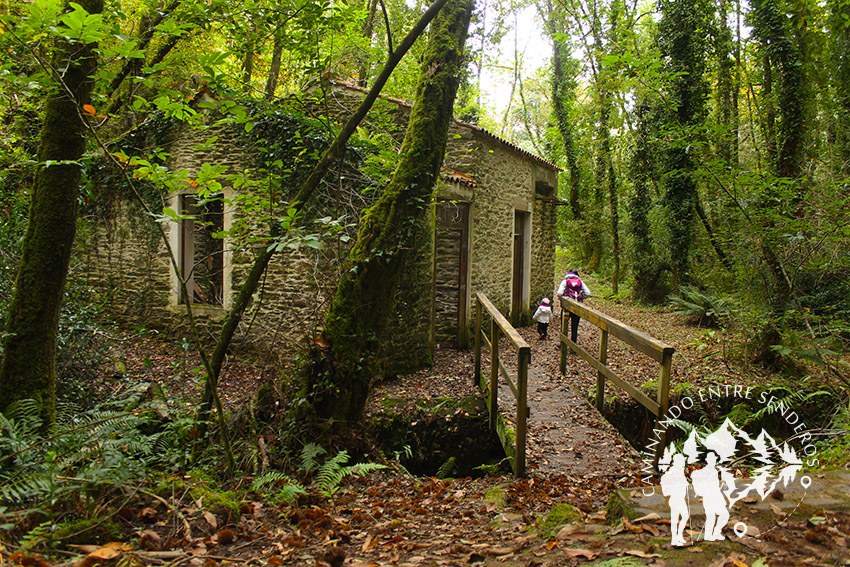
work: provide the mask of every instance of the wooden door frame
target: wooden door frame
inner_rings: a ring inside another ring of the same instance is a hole
[[[435,206],[435,222],[434,259],[433,263],[431,308],[432,320],[432,334],[436,323],[436,284],[437,262],[436,250],[437,238],[436,232],[440,230],[440,226],[451,227],[457,229],[458,225],[441,224],[436,208],[451,202],[461,206],[457,208],[463,211],[463,218],[459,226],[461,234],[460,239],[460,263],[459,270],[456,339],[458,348],[466,348],[469,343],[469,323],[468,319],[469,291],[469,280],[470,276],[469,263],[470,235],[471,203],[442,198],[437,200]]]
[[[532,215],[528,207],[519,208],[515,207],[512,221],[511,260],[510,322],[516,326],[522,326],[527,323],[530,291],[530,260],[531,252],[530,248]],[[519,240],[519,256],[517,252],[517,240]]]

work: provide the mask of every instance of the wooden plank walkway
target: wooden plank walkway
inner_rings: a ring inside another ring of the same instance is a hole
[[[532,348],[532,355],[528,375],[528,403],[529,409],[527,447],[527,471],[529,476],[542,478],[560,474],[581,477],[605,477],[616,480],[626,477],[633,477],[641,462],[638,453],[599,412],[586,397],[575,391],[561,375],[557,367],[560,354],[557,340],[538,341],[534,326],[518,329]],[[515,400],[507,384],[501,379],[499,394],[499,411],[508,422],[514,425],[516,410]],[[557,337],[559,324],[550,325],[549,337]],[[482,374],[489,375],[489,359],[484,357]],[[579,357],[571,357],[570,364],[581,364]],[[589,388],[596,381],[588,381]]]

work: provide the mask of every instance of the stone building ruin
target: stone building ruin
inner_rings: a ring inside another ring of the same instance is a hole
[[[388,373],[402,372],[431,363],[436,344],[468,345],[474,320],[474,294],[482,291],[516,325],[527,325],[539,299],[552,293],[554,274],[557,186],[559,167],[474,125],[454,120],[450,128],[443,169],[431,209],[428,234],[411,257],[396,299],[397,314],[385,342]],[[160,197],[167,208],[196,215],[178,222],[161,220],[181,270],[192,275],[187,282],[188,297],[184,297],[164,244],[143,226],[151,221],[134,213],[128,198],[113,190],[114,178],[95,178],[96,191],[111,195],[109,211],[98,216],[90,229],[82,232],[79,245],[91,285],[109,297],[118,321],[131,325],[145,325],[175,335],[186,335],[185,302],[190,301],[199,320],[209,326],[212,338],[253,259],[251,248],[238,248],[215,233],[228,230],[240,212],[219,201],[200,200],[188,184]],[[290,356],[319,336],[322,321],[345,255],[345,244],[333,239],[318,249],[299,247],[276,256],[234,343],[234,348],[252,348]],[[243,170],[257,159],[244,139],[244,129],[211,121],[210,129],[177,128],[159,141],[167,152],[166,165],[172,171],[185,170],[196,177],[209,163],[230,172]],[[349,84],[337,83],[304,99],[303,114],[327,117],[328,108],[339,121],[358,104],[365,91]],[[411,107],[404,101],[381,97],[372,112],[382,113],[398,126],[391,134],[400,140]],[[225,184],[221,190],[227,200],[238,190]],[[208,143],[211,135],[218,136],[214,145]]]

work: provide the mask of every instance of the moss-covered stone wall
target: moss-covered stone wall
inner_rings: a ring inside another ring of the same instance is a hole
[[[511,302],[513,225],[516,210],[529,214],[529,282],[524,309],[527,313],[542,296],[553,293],[555,207],[540,198],[557,185],[557,169],[478,128],[456,122],[451,125],[444,169],[472,177],[475,186],[441,190],[450,197],[470,204],[469,250],[468,321],[472,323],[475,293],[482,290],[506,314]],[[189,336],[183,305],[179,304],[178,284],[162,242],[149,219],[126,198],[115,203],[89,229],[81,232],[78,246],[86,261],[90,282],[108,296],[117,319],[130,326],[144,325],[177,336]],[[335,289],[348,245],[336,238],[326,241],[320,251],[306,248],[277,254],[235,341],[234,346],[278,353],[285,358],[319,335],[326,309]],[[418,243],[408,256],[407,270],[395,297],[396,311],[383,342],[388,373],[399,373],[431,363],[433,352],[432,295],[434,228],[433,213],[422,221]],[[255,166],[256,156],[247,151],[242,128],[223,126],[204,131],[181,129],[168,136],[169,168],[197,173],[205,163],[224,165],[230,174]],[[216,336],[220,320],[253,261],[253,252],[225,241],[224,307],[195,305],[196,316],[209,330],[208,337]],[[381,101],[381,114],[403,122],[409,108],[396,101]],[[175,222],[163,224],[173,247],[180,249]],[[225,229],[239,213],[226,206]],[[217,143],[203,150],[198,147],[215,134]],[[163,204],[171,207],[174,195],[166,195]]]

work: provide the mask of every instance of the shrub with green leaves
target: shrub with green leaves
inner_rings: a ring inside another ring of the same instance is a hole
[[[87,519],[98,508],[94,504],[115,495],[121,495],[142,483],[152,471],[176,471],[186,464],[189,452],[188,436],[180,429],[191,422],[192,416],[184,404],[167,404],[162,398],[150,400],[148,384],[142,384],[87,411],[68,403],[58,404],[56,422],[50,430],[44,431],[37,404],[30,400],[15,401],[0,417],[0,499],[4,504],[3,516],[31,525],[34,520],[46,527],[30,537],[32,547],[44,546],[55,538],[55,528],[63,523]]]
[[[350,456],[344,449],[331,458],[324,458],[327,452],[323,447],[313,443],[308,443],[303,447],[300,458],[300,470],[306,478],[312,478],[309,488],[317,491],[326,498],[332,497],[339,489],[343,480],[349,476],[362,476],[370,472],[386,468],[386,466],[378,463],[356,463],[348,466]],[[267,493],[272,500],[289,503],[293,503],[299,495],[306,494],[308,490],[304,485],[279,471],[270,471],[260,477],[256,478],[252,484],[252,490]],[[277,490],[273,492],[266,491],[269,486],[274,486]]]
[[[694,286],[683,286],[680,290],[678,295],[669,296],[668,301],[675,314],[691,318],[698,326],[719,327],[736,315],[736,306],[730,298],[719,296],[708,290],[702,290]]]

